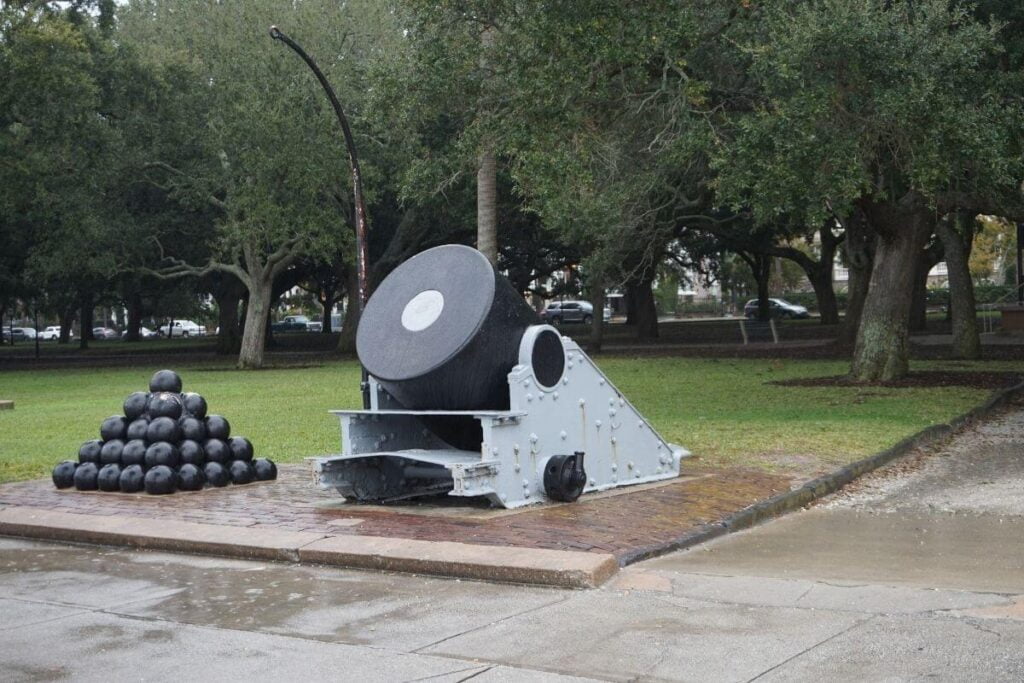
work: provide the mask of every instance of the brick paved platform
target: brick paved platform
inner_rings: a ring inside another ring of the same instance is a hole
[[[788,477],[741,469],[689,471],[687,477],[660,485],[615,490],[615,495],[593,494],[573,504],[548,505],[509,511],[451,505],[449,496],[427,505],[398,505],[391,507],[342,503],[338,494],[314,488],[306,465],[282,465],[278,481],[165,496],[132,495],[55,489],[47,479],[0,485],[0,505],[98,516],[160,520],[260,529],[315,533],[326,536],[363,536],[611,554],[620,560],[640,551],[664,546],[708,523],[718,521],[753,503],[789,489],[793,481]]]

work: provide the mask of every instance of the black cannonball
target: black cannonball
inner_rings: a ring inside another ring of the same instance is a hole
[[[133,420],[143,415],[147,410],[148,403],[150,399],[150,395],[146,392],[134,392],[125,399],[123,406],[125,417],[129,420]]]
[[[114,439],[103,444],[100,456],[100,464],[104,465],[113,464],[120,464],[124,443],[121,439]]]
[[[231,461],[231,451],[226,442],[220,439],[211,438],[206,440],[203,445],[205,456],[207,461],[220,463],[225,465]]]
[[[206,424],[208,437],[217,439],[226,440],[230,437],[230,425],[226,418],[219,415],[213,414],[206,417]]]
[[[128,421],[122,416],[112,416],[103,421],[100,428],[100,435],[103,441],[110,441],[116,439],[124,439],[126,433]]]
[[[260,458],[253,461],[254,470],[256,480],[261,481],[275,480],[277,477],[277,469],[275,464],[271,459]]]
[[[183,438],[199,442],[204,441],[207,437],[207,433],[205,421],[192,417],[184,417],[179,420],[179,425]]]
[[[145,455],[145,467],[148,469],[159,466],[163,466],[175,468],[180,464],[180,454],[177,446],[167,442],[157,442],[150,445],[147,449]]]
[[[182,399],[185,411],[187,414],[200,420],[206,417],[208,407],[205,398],[197,393],[189,392],[182,395]]]
[[[238,485],[250,484],[255,478],[255,474],[253,466],[251,462],[239,460],[235,460],[230,463],[229,473],[232,483]]]
[[[121,462],[124,467],[135,465],[143,466],[145,463],[145,456],[147,449],[147,443],[142,439],[134,439],[124,444],[121,454]]]
[[[76,490],[97,490],[97,477],[99,469],[95,463],[89,462],[81,464],[76,468],[73,479]]]
[[[146,439],[148,443],[166,442],[177,443],[180,439],[180,430],[176,421],[168,417],[160,417],[152,420],[147,427]]]
[[[254,452],[253,447],[250,441],[244,437],[236,437],[229,438],[228,442],[231,453],[233,459],[247,461],[252,461]]]
[[[172,393],[165,392],[156,394],[150,398],[149,405],[149,413],[152,418],[167,417],[176,420],[182,415],[183,406],[180,397]]]
[[[182,389],[182,381],[179,375],[175,371],[165,369],[157,372],[153,375],[150,381],[149,388],[151,392],[165,392],[180,393]]]
[[[54,469],[52,473],[53,484],[59,489],[69,488],[74,485],[74,475],[78,464],[73,461],[67,460],[58,464]]]
[[[140,465],[134,464],[126,467],[122,470],[119,479],[119,487],[122,492],[129,493],[136,493],[143,490],[145,473]]]
[[[177,485],[177,476],[174,471],[169,467],[164,465],[160,465],[152,468],[146,472],[144,479],[144,486],[147,493],[152,494],[168,494],[173,493]]]
[[[185,439],[178,445],[181,463],[202,466],[206,459],[203,447],[199,442],[189,439]]]
[[[208,462],[203,467],[204,473],[208,483],[212,486],[217,487],[222,487],[230,483],[230,476],[226,468],[221,464],[217,462]]]
[[[101,440],[92,440],[84,442],[79,450],[79,462],[82,463],[90,462],[98,464],[100,461],[100,455],[103,443]]]
[[[119,490],[119,482],[122,470],[118,464],[111,463],[103,466],[99,471],[97,477],[97,483],[99,490],[110,492]]]
[[[128,441],[138,439],[145,439],[149,421],[148,417],[139,417],[129,423],[126,432],[125,440]]]
[[[206,476],[202,468],[192,464],[183,464],[178,471],[178,486],[181,490],[192,491],[196,491],[202,489],[206,481]]]

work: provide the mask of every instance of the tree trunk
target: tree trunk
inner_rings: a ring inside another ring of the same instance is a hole
[[[485,139],[480,149],[477,179],[477,247],[493,265],[497,264],[498,251],[497,238],[497,195],[496,162],[492,140]],[[481,42],[480,65],[482,73],[491,70],[489,62],[496,38],[495,27],[488,25],[483,28],[480,36]],[[485,82],[486,89],[490,82]]]
[[[62,313],[60,321],[61,325],[60,333],[58,341],[59,344],[66,344],[70,343],[70,337],[75,317],[75,307],[73,304],[67,306]]]
[[[140,340],[140,334],[142,311],[142,301],[141,296],[137,293],[133,293],[128,296],[127,305],[128,310],[127,314],[126,335],[125,337],[126,341],[136,342]]]
[[[852,345],[855,341],[860,324],[863,308],[870,282],[876,240],[876,236],[861,212],[855,211],[846,221],[845,240],[846,262],[848,271],[847,290],[847,303],[838,342],[845,346]]]
[[[320,302],[322,306],[323,313],[322,318],[323,322],[321,332],[324,334],[332,334],[332,313],[336,300],[333,295],[329,295],[322,298]]]
[[[91,294],[82,294],[80,300],[80,312],[79,316],[80,322],[80,334],[79,347],[84,350],[88,348],[88,341],[92,338],[93,316],[93,299]]]
[[[942,242],[948,271],[950,304],[952,315],[952,327],[953,337],[952,352],[955,357],[966,359],[978,359],[981,355],[981,347],[976,314],[976,304],[965,241],[973,238],[973,215],[951,217],[947,220],[940,220],[937,226],[937,233]],[[959,226],[954,225],[953,220],[960,222]]]
[[[216,298],[218,309],[218,333],[216,347],[216,353],[220,355],[233,355],[239,353],[241,346],[241,332],[239,318],[239,309],[241,298],[236,288],[224,288]]]
[[[644,340],[655,339],[659,337],[657,311],[653,291],[653,272],[643,275],[640,280],[635,281],[627,285],[627,290],[632,290],[632,299],[635,307],[634,312],[637,340]]]
[[[770,279],[771,259],[765,255],[759,254],[753,255],[754,263],[752,267],[752,272],[757,284],[758,314],[757,318],[761,321],[767,321],[771,318],[770,291],[769,287]]]
[[[869,220],[879,237],[874,256],[874,265],[857,335],[851,369],[851,379],[864,382],[897,380],[907,374],[909,363],[909,333],[908,328],[912,289],[917,262],[932,230],[927,210],[914,200],[913,205],[907,207],[884,204],[870,204],[865,207]]]
[[[263,363],[265,344],[265,333],[270,307],[272,291],[272,282],[269,276],[258,278],[254,277],[249,288],[249,295],[244,329],[238,361],[238,368],[243,369],[258,369],[262,367]]]
[[[357,280],[357,275],[355,269],[350,269],[349,276],[347,302],[340,332],[337,350],[342,353],[350,354],[355,353],[355,342],[359,319],[359,308]]]
[[[477,247],[493,265],[497,263],[497,199],[496,176],[496,161],[493,151],[489,148],[480,153],[477,180]]]
[[[812,274],[808,272],[808,278],[813,288],[820,317],[820,323],[824,325],[835,325],[839,323],[839,309],[833,283],[833,275],[831,261],[826,269],[823,264]]]
[[[591,326],[591,331],[589,343],[589,351],[592,353],[597,353],[601,351],[603,340],[603,312],[605,304],[605,291],[602,283],[593,281],[592,286],[591,303],[593,307],[593,314]]]

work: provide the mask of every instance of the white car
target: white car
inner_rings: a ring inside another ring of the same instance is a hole
[[[205,336],[206,332],[205,326],[201,326],[194,322],[189,320],[174,320],[170,330],[168,325],[164,325],[158,328],[158,332],[165,337],[186,337]]]
[[[61,326],[49,326],[39,333],[39,338],[42,340],[59,340],[61,332]],[[69,339],[74,339],[74,331],[69,331]]]

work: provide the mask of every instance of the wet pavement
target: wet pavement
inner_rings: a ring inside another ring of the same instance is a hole
[[[627,567],[601,590],[570,591],[304,566],[0,539],[0,656],[4,680],[95,680],[195,678],[225,680],[323,679],[407,681],[569,680],[573,676],[604,680],[804,680],[826,676],[834,680],[1021,680],[1024,676],[1024,410],[1017,409],[961,434],[937,454],[898,463],[812,508],[705,545]]]

